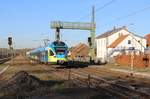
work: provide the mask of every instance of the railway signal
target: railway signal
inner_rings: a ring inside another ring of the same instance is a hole
[[[12,37],[8,37],[8,41],[9,49],[13,49],[12,44],[13,44],[13,40]]]
[[[14,57],[13,45],[12,46],[13,42],[12,37],[8,37],[8,43],[11,54],[11,64],[13,64],[13,55]]]
[[[12,37],[8,37],[8,45],[11,46],[12,44]]]
[[[88,42],[90,47],[92,44],[91,37],[88,37]]]

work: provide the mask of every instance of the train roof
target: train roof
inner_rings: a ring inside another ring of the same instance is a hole
[[[50,42],[47,46],[43,47],[40,47],[30,51],[28,52],[32,53],[36,53],[41,52],[46,50],[50,47],[57,47],[55,46],[60,47],[67,47],[67,46],[64,42],[60,41],[60,42],[55,41],[51,43]]]
[[[30,51],[30,53],[36,53],[41,52],[46,49],[44,48],[46,47],[41,47],[37,48],[33,50]]]
[[[49,44],[48,43],[48,47],[53,47],[57,46],[60,47],[64,46],[67,47],[67,46],[64,42],[60,41],[59,42],[55,41],[53,42]]]

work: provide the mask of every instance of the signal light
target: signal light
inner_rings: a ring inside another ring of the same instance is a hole
[[[8,37],[8,45],[11,46],[12,44],[12,37]]]
[[[91,47],[92,44],[91,37],[88,37],[88,42]]]

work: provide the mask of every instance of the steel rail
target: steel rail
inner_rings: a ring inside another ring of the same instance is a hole
[[[13,57],[8,57],[6,58],[0,59],[0,63],[6,62],[7,61]]]
[[[95,75],[91,75],[91,79],[97,80],[96,81],[96,82],[100,83],[98,82],[108,84],[114,87],[122,89],[125,91],[126,90],[129,94],[129,91],[131,95],[131,91],[133,93],[135,93],[143,97],[150,97],[150,94],[136,90],[131,86],[129,85],[130,86],[126,86],[119,84],[113,82],[99,77]],[[72,75],[73,74],[80,76],[83,76],[88,78],[88,75],[90,75],[86,73],[82,71],[83,72],[76,71],[72,71]],[[115,92],[116,95],[118,92],[118,95],[122,95],[117,91],[117,93]],[[97,86],[96,87],[100,87],[100,86],[96,84]],[[125,94],[125,93],[128,94],[126,92],[122,92]],[[93,83],[92,81],[91,83]],[[96,86],[92,86],[94,87]],[[108,90],[109,92],[109,89]]]

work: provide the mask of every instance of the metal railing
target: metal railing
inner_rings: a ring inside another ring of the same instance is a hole
[[[137,51],[141,52],[142,51],[138,49],[134,49],[134,47],[131,47],[127,48],[115,48],[110,51],[108,55],[109,58],[112,54],[113,55],[114,52],[122,52],[123,53],[127,51],[133,51],[137,52]]]

